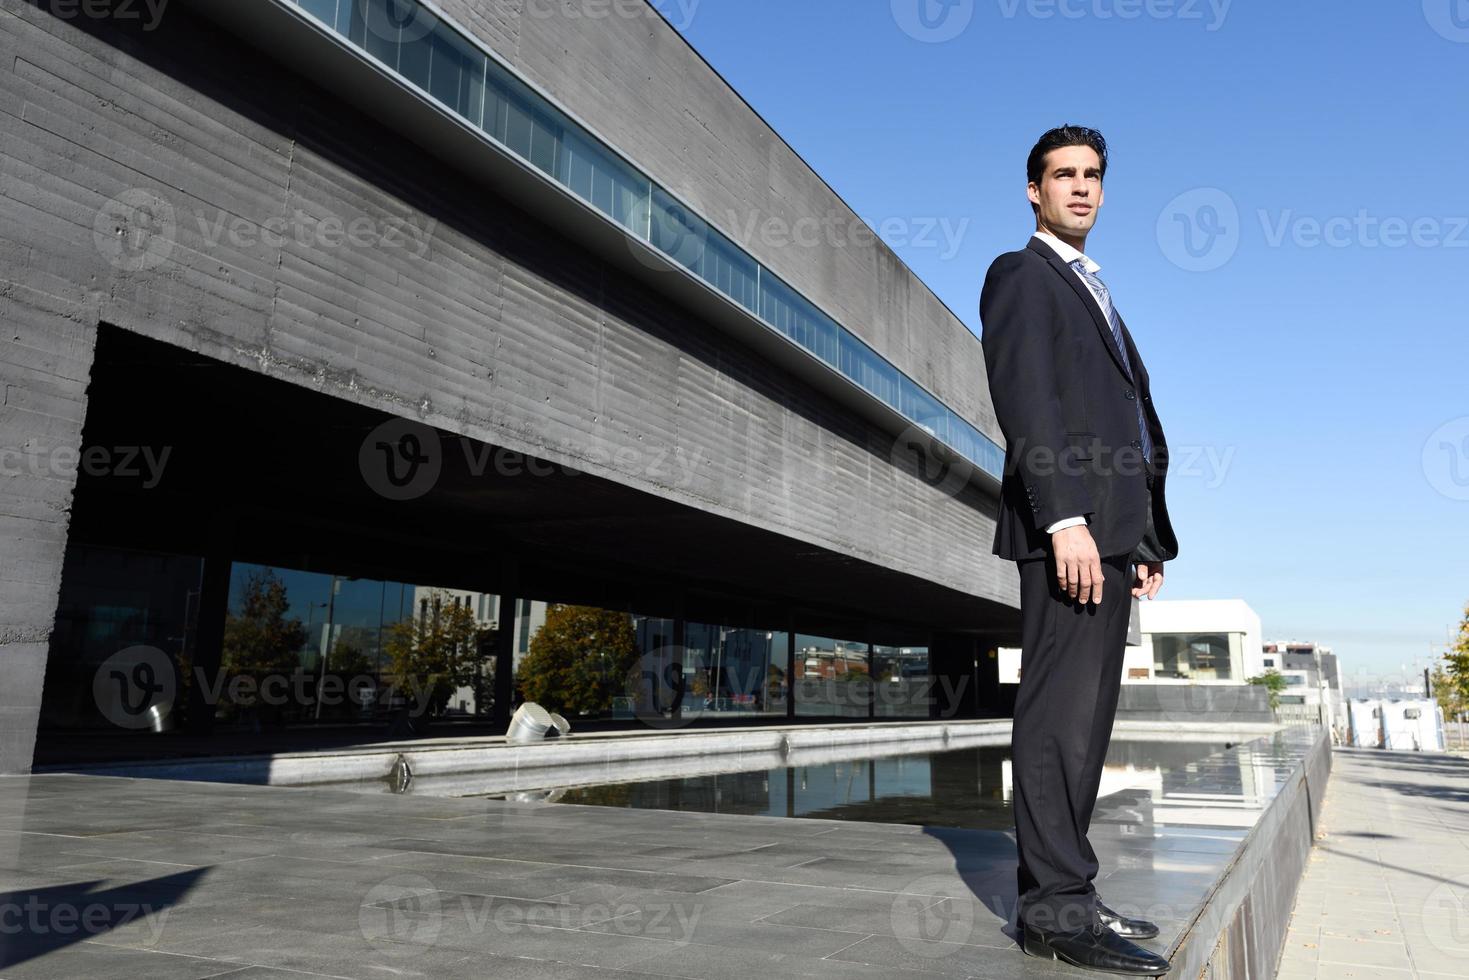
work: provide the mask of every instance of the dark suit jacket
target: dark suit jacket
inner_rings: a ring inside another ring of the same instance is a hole
[[[987,374],[998,421],[1008,443],[993,553],[1012,560],[1043,557],[1050,553],[1050,537],[1043,528],[1063,518],[1085,514],[1101,557],[1127,555],[1136,560],[1170,560],[1179,548],[1166,510],[1167,443],[1151,397],[1147,371],[1123,323],[1122,331],[1133,376],[1128,375],[1107,322],[1085,284],[1048,244],[1032,237],[1026,249],[999,255],[988,271],[980,303]],[[1154,449],[1151,466],[1143,463],[1137,413],[1141,398]]]

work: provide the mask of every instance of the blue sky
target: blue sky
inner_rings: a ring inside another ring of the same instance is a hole
[[[993,256],[1021,245],[1033,226],[1024,195],[1024,158],[1040,132],[1063,121],[1095,126],[1113,146],[1106,202],[1088,246],[1141,348],[1174,455],[1168,500],[1182,546],[1160,598],[1244,598],[1262,617],[1266,637],[1315,639],[1335,646],[1350,679],[1421,667],[1469,600],[1469,147],[1469,0],[1336,3],[1323,0],[947,0],[785,0],[659,0],[654,4],[870,226],[896,220],[889,244],[977,335],[979,286]],[[952,236],[916,234],[926,224],[946,222]],[[916,8],[930,3],[927,29]]]

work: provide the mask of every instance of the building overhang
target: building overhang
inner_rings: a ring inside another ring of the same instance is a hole
[[[933,459],[995,497],[999,493],[1003,450],[980,432],[982,461],[976,461],[863,387],[659,250],[634,234],[385,65],[288,0],[186,0],[203,14],[461,171],[492,186],[507,199],[634,278],[663,293],[804,382],[893,435],[896,452],[912,454],[924,467]],[[517,73],[515,77],[579,125],[586,125]],[[486,45],[477,45],[505,71],[515,72]],[[425,5],[440,21],[453,22],[430,5]]]

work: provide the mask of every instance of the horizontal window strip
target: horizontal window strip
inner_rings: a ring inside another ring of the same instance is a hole
[[[300,9],[409,85],[474,126],[491,141],[542,172],[554,182],[748,312],[990,476],[1001,478],[1004,452],[995,443],[641,171],[534,90],[489,53],[489,49],[415,0],[274,0]]]

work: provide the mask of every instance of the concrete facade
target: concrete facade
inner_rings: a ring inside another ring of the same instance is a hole
[[[976,486],[938,487],[896,453],[893,437],[783,373],[641,284],[539,226],[492,188],[460,174],[179,4],[148,30],[139,19],[62,17],[46,5],[8,3],[0,12],[0,141],[5,181],[0,193],[0,370],[4,386],[0,441],[9,463],[0,475],[0,772],[28,768],[74,493],[97,333],[101,323],[308,390],[575,468],[590,475],[944,588],[990,611],[1019,602],[1013,568],[989,555],[996,502]],[[731,222],[830,215],[855,222],[853,213],[660,17],[581,19],[529,15],[520,3],[455,1],[443,8],[869,344],[998,442],[978,340],[878,241],[801,248],[741,235]],[[691,460],[672,478],[654,460]]]

